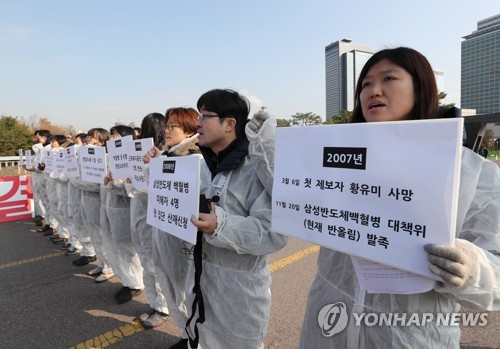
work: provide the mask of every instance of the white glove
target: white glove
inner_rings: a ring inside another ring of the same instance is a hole
[[[250,130],[256,133],[258,133],[263,123],[271,116],[267,113],[268,112],[263,110],[259,110],[250,120],[247,125]]]
[[[429,267],[430,271],[442,278],[443,281],[453,287],[461,287],[477,278],[478,274],[478,257],[476,252],[469,242],[461,239],[455,239],[455,246],[428,244],[423,247],[428,254],[428,261],[431,263]]]

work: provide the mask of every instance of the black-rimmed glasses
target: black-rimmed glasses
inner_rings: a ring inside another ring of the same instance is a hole
[[[199,121],[203,121],[208,118],[219,117],[219,115],[211,115],[201,114],[198,116],[198,119]]]

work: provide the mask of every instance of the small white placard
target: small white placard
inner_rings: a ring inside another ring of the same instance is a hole
[[[128,147],[128,154],[129,176],[131,180],[133,187],[144,192],[148,192],[148,183],[146,177],[144,173],[144,163],[143,158],[146,153],[153,148],[154,144],[153,138],[148,138],[144,139],[134,140],[127,143]]]
[[[81,179],[88,182],[102,184],[104,183],[104,178],[107,174],[106,168],[106,153],[104,147],[95,146],[91,146],[87,145],[80,148],[80,167]]]
[[[18,149],[19,161],[19,167],[22,167],[23,164],[25,164],[25,162],[23,154],[23,149]]]
[[[150,166],[150,177],[148,195],[148,206],[147,223],[161,230],[193,244],[195,244],[197,231],[196,227],[191,223],[190,219],[192,215],[198,216],[199,210],[199,198],[200,156],[185,156],[181,157],[163,157],[151,159]]]
[[[76,178],[80,176],[80,172],[77,155],[76,152],[76,147],[78,146],[74,145],[76,146],[71,146],[65,149],[65,171],[69,178]]]
[[[126,136],[117,139],[113,139],[106,141],[107,145],[109,166],[109,171],[111,172],[113,179],[126,179],[130,177],[129,168],[128,157],[128,153],[129,147],[127,143],[132,141],[132,136]]]
[[[45,166],[44,173],[46,173],[50,175],[55,169],[55,158],[52,149],[44,149],[44,156]]]
[[[32,157],[31,150],[26,150],[25,154],[26,158],[26,168],[30,169],[31,168],[33,167],[32,161]]]
[[[57,149],[53,149],[55,161],[55,168],[51,175],[52,178],[60,178],[63,173],[65,169],[65,163],[64,150],[66,149],[61,148]]]

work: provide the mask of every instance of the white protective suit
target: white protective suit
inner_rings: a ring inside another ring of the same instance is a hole
[[[100,219],[102,238],[104,246],[105,252],[112,267],[114,274],[118,276],[123,286],[133,289],[144,289],[143,276],[143,270],[136,250],[132,242],[130,226],[130,199],[125,188],[123,180],[114,180],[106,186],[102,186],[101,193],[101,215]]]
[[[43,179],[42,180],[43,175],[38,168],[40,162],[41,156],[41,151],[43,150],[43,146],[40,142],[32,146],[33,152],[33,156],[32,160],[33,168],[28,170],[32,171],[31,172],[31,179],[30,184],[32,189],[33,195],[34,206],[35,214],[42,216],[44,219],[46,215],[46,210],[44,202],[42,200],[42,195],[40,191],[40,183]]]
[[[356,327],[352,313],[433,313],[436,320],[438,313],[446,314],[460,311],[460,303],[474,309],[500,310],[500,204],[500,171],[497,165],[486,160],[464,147],[462,151],[462,160],[457,219],[457,238],[465,240],[476,252],[478,258],[479,274],[474,283],[470,283],[460,288],[451,287],[438,282],[432,291],[420,294],[406,295],[370,293],[360,289],[354,269],[349,255],[321,247],[318,259],[318,272],[310,290],[306,312],[301,333],[300,348],[308,349],[325,348],[459,348],[460,334],[459,326],[436,326],[431,322],[424,327],[412,326],[370,326]],[[274,126],[271,118],[265,122],[257,133],[245,128],[251,142],[250,154],[262,172],[258,177],[271,178],[273,165],[265,163],[274,157],[274,153],[262,154],[252,152],[252,149],[260,149],[259,144],[274,141]],[[321,328],[318,324],[318,315],[323,306],[343,301],[348,311],[349,321],[346,329],[330,337],[323,336]]]
[[[67,213],[67,217],[69,232],[70,236],[68,241],[71,245],[79,250],[83,250],[83,245],[79,242],[82,235],[81,230],[84,229],[83,220],[82,213],[83,215],[83,210],[81,206],[81,189],[76,186],[69,177],[67,184],[68,206]],[[88,254],[80,255],[83,256],[89,256]],[[91,256],[96,255],[95,254],[89,255]]]
[[[48,184],[49,180],[49,174],[42,171],[42,177],[38,180],[39,190],[40,196],[45,208],[45,217],[46,225],[50,225],[51,228],[56,229],[57,227],[57,221],[51,213],[51,207],[50,203],[49,190],[48,186],[50,186],[52,191],[52,185],[55,183]],[[41,164],[45,164],[45,155],[46,157],[45,151],[51,149],[50,143],[44,147],[41,151],[42,151],[40,162]],[[50,181],[53,182],[53,180]]]
[[[228,156],[242,152],[247,145],[246,139],[239,139],[218,154],[217,169],[222,172],[217,172],[212,180],[212,174],[207,165],[207,154],[203,154],[205,159],[202,163],[201,176],[201,192],[208,198],[218,195],[220,199],[215,206],[215,212],[217,216],[217,227],[213,235],[203,235],[203,272],[201,276],[201,288],[203,292],[205,311],[205,323],[198,325],[200,340],[200,348],[233,349],[254,349],[262,347],[264,337],[267,331],[271,307],[271,296],[270,291],[271,277],[268,265],[269,255],[283,248],[287,242],[287,237],[270,231],[271,225],[271,197],[257,177],[255,167],[245,151],[243,157],[238,156],[239,163],[236,168],[226,171],[221,164],[225,162],[224,153],[233,148]],[[192,286],[194,278],[194,262],[189,260],[186,291],[188,310],[191,313]],[[189,333],[194,334],[192,321]]]
[[[58,233],[59,237],[69,239],[70,235],[69,231],[68,210],[68,187],[67,176],[66,179],[54,178],[56,185],[57,208],[56,213],[56,217],[58,221]]]
[[[132,241],[135,249],[136,250],[143,268],[143,281],[145,288],[146,294],[150,307],[160,312],[168,314],[169,310],[164,296],[161,290],[161,286],[156,279],[155,269],[153,257],[153,227],[146,222],[147,216],[147,206],[148,194],[137,189],[127,185],[127,189],[130,197],[130,225]]]
[[[75,232],[75,237],[79,244],[74,247],[81,248],[80,256],[89,257],[97,256],[93,245],[91,241],[91,225],[88,221],[85,208],[86,205],[91,205],[92,200],[87,200],[84,204],[84,195],[85,189],[89,190],[93,188],[100,188],[97,184],[92,185],[92,183],[82,182],[81,175],[77,177],[70,177],[68,187],[68,207],[70,223],[70,229]],[[79,162],[80,146],[74,145],[77,157],[77,161]],[[89,211],[92,211],[89,206]]]
[[[80,179],[75,179],[75,183],[78,183],[81,190],[81,205],[83,209],[82,219],[86,229],[81,231],[80,241],[84,247],[80,255],[85,256],[84,252],[87,246],[88,253],[94,252],[94,254],[87,257],[97,256],[99,266],[104,274],[108,274],[113,272],[110,264],[104,251],[103,243],[101,235],[100,219],[101,211],[101,202],[100,189],[101,185],[96,183],[87,182]],[[89,232],[89,236],[84,235]],[[87,241],[91,241],[87,244],[86,246]]]
[[[162,293],[166,297],[166,302],[169,306],[169,314],[178,328],[184,330],[187,320],[186,298],[185,289],[188,266],[191,251],[187,249],[193,246],[180,239],[156,228],[153,228],[153,256],[156,278]],[[185,156],[192,154],[199,154],[199,150],[196,144],[198,140],[196,135],[194,135],[168,150],[168,157]],[[187,338],[187,336],[184,332],[180,337]]]
[[[50,175],[52,174],[44,173],[46,180],[46,186],[49,205],[50,219],[50,227],[57,230],[57,234],[61,237],[67,237],[67,229],[60,229],[64,227],[59,227],[60,223],[60,215],[58,211],[59,200],[57,193],[57,180]],[[51,148],[52,154],[54,150]]]
[[[68,212],[68,179],[67,175],[63,172],[57,177],[52,177],[55,181],[56,185],[56,194],[57,204],[55,214],[56,218],[58,221],[58,230],[57,232],[60,238],[64,238],[69,239],[70,237],[69,227]],[[73,238],[71,242],[75,242]],[[55,153],[57,157],[58,153]],[[62,148],[56,148],[59,149],[64,149]]]
[[[482,158],[468,149],[463,147],[457,219],[456,237],[467,241],[477,251],[479,271],[475,282],[459,288],[449,287],[442,283],[437,283],[434,289],[426,293],[409,295],[379,294],[369,294],[360,288],[349,255],[324,248],[321,248],[318,260],[318,272],[310,291],[306,313],[301,334],[300,348],[380,348],[459,348],[460,330],[458,326],[437,326],[431,323],[424,327],[412,326],[408,327],[390,326],[355,327],[352,316],[345,330],[329,338],[323,336],[318,323],[318,313],[323,306],[338,302],[345,303],[350,312],[360,312],[434,313],[434,320],[438,313],[451,313],[460,311],[460,303],[474,309],[500,310],[500,215],[500,170],[495,164]]]

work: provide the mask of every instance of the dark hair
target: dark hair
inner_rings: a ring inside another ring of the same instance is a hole
[[[75,138],[75,139],[80,138],[83,140],[84,139],[88,136],[87,135],[86,133],[80,133],[76,135]]]
[[[111,127],[110,132],[111,136],[112,135],[115,133],[119,134],[121,137],[130,136],[128,135],[132,136],[133,139],[136,139],[136,136],[133,128],[128,126],[122,125],[118,125]]]
[[[197,124],[199,113],[193,108],[176,107],[178,108],[169,108],[165,113],[165,122],[168,123],[171,118],[175,119],[175,122],[179,124],[182,128],[185,133],[191,134],[195,134],[197,131]]]
[[[54,135],[51,137],[51,141],[57,141],[60,146],[67,141],[67,137],[63,135]]]
[[[70,140],[67,140],[67,141],[59,145],[61,146],[59,147],[66,148],[70,146],[73,146],[75,143]]]
[[[110,139],[110,135],[108,131],[102,128],[93,128],[89,130],[87,134],[91,137],[96,139],[105,146],[107,141]]]
[[[362,112],[360,97],[363,82],[369,70],[377,63],[385,59],[397,65],[405,70],[412,76],[415,99],[415,103],[409,117],[410,120],[423,119],[429,119],[437,117],[439,102],[437,87],[434,73],[430,64],[426,58],[420,53],[413,49],[405,47],[399,47],[397,48],[381,50],[373,55],[364,66],[358,79],[355,94],[355,106],[351,118],[351,122],[355,123],[362,122],[366,122]]]
[[[165,118],[162,114],[158,113],[151,113],[146,116],[142,119],[141,127],[140,138],[153,138],[154,144],[157,148],[161,149],[165,143]]]
[[[50,138],[51,134],[49,130],[41,129],[43,130],[39,130],[35,131],[35,135],[37,135],[37,134],[42,137]]]
[[[221,118],[232,117],[236,119],[236,136],[240,137],[245,135],[245,126],[248,120],[248,116],[250,111],[250,104],[247,98],[235,91],[230,89],[214,89],[205,93],[198,99],[197,106],[198,111],[200,111],[202,107],[208,111],[216,113]]]

